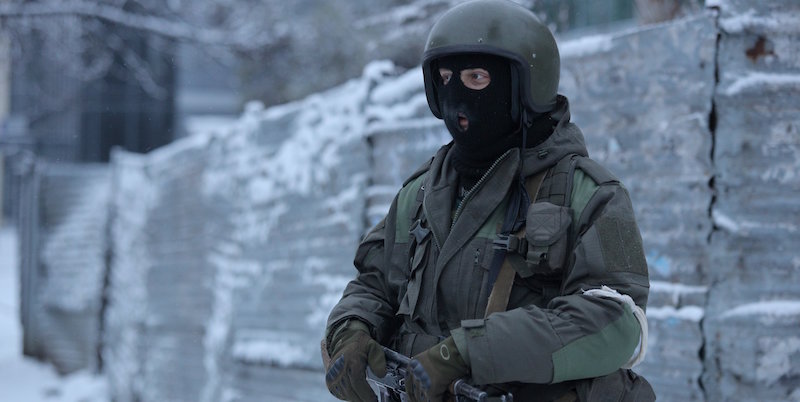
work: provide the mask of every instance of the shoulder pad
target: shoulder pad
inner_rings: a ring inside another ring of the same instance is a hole
[[[434,155],[425,162],[419,167],[407,178],[403,184],[403,188],[410,183],[429,170],[432,163],[437,157],[443,157],[452,144],[452,141],[451,143],[441,146]]]
[[[618,183],[619,181],[617,177],[606,168],[588,157],[584,157],[580,156],[577,160],[576,168],[580,169],[599,185],[609,183]]]
[[[408,231],[411,226],[411,222],[421,208],[423,192],[422,187],[426,177],[427,169],[421,169],[416,173],[403,185],[396,198],[395,233],[395,242],[400,243],[407,243],[409,239],[409,233]]]
[[[408,186],[407,185],[425,173],[429,170],[433,160],[435,159],[432,157],[425,162],[416,169],[404,182],[402,187]]]

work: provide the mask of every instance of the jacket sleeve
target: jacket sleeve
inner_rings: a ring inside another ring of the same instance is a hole
[[[617,181],[598,185],[586,204],[574,229],[578,233],[572,250],[571,261],[565,272],[561,295],[552,299],[545,308],[530,305],[492,314],[487,319],[463,320],[461,328],[454,331],[454,336],[466,349],[474,380],[480,384],[501,383],[515,381],[530,383],[555,383],[569,380],[606,375],[620,368],[631,358],[639,340],[640,326],[629,305],[616,299],[583,294],[588,290],[607,286],[620,294],[630,296],[638,307],[646,306],[649,285],[646,261],[628,193]]]
[[[405,182],[393,201],[387,214],[376,226],[371,229],[358,246],[354,263],[357,273],[356,278],[348,283],[341,298],[329,315],[325,336],[328,341],[334,328],[340,323],[350,318],[355,318],[365,322],[370,326],[372,336],[380,343],[386,345],[399,325],[399,320],[395,317],[399,307],[399,295],[408,282],[408,266],[404,265],[408,257],[408,236],[410,208],[414,205],[413,200],[417,198],[419,189],[434,159],[433,157],[421,164]],[[450,145],[445,144],[437,152],[437,157],[443,157]]]
[[[398,269],[392,269],[386,252],[387,244],[393,244],[397,199],[395,199],[387,216],[368,232],[357,248],[354,264],[357,271],[356,277],[347,284],[342,297],[330,313],[326,328],[326,338],[329,338],[332,331],[339,323],[351,318],[356,318],[368,324],[375,339],[385,344],[393,333],[395,322],[395,314],[398,308],[397,301],[398,285],[405,281],[405,273]]]

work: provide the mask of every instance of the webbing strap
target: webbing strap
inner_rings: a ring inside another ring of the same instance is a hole
[[[508,258],[504,258],[500,271],[490,294],[487,305],[484,317],[487,317],[491,314],[497,312],[505,311],[507,307],[513,282],[515,276],[515,272]]]
[[[505,311],[507,307],[511,290],[516,272],[511,265],[510,258],[506,255],[508,250],[502,249],[496,249],[490,269],[490,281],[491,279],[491,273],[499,270],[495,280],[492,285],[484,317],[486,317],[495,312]],[[529,176],[526,180],[525,185],[525,189],[530,196],[530,200],[536,200],[541,184],[548,170],[545,170],[533,176]],[[524,226],[512,235],[520,237],[520,235],[524,236]],[[495,264],[500,264],[499,268]]]
[[[561,159],[556,165],[551,168],[541,186],[538,197],[556,205],[563,206],[567,206],[568,202],[573,173],[574,169],[572,165],[573,161],[575,155],[571,155]]]
[[[513,190],[507,208],[504,220],[500,229],[500,235],[497,237],[508,237],[525,225],[525,215],[523,211],[523,204],[527,208],[531,201],[526,190],[518,180],[511,186],[517,186]],[[487,293],[490,293],[498,276],[501,266],[506,254],[506,250],[502,248],[496,248],[489,269],[486,287]]]

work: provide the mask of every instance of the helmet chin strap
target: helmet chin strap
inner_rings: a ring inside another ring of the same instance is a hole
[[[517,168],[517,185],[518,197],[512,197],[512,200],[517,200],[518,204],[518,218],[523,225],[526,217],[527,209],[531,202],[535,202],[535,200],[531,200],[530,196],[525,188],[524,166],[525,162],[525,153],[528,147],[528,134],[533,130],[539,129],[540,124],[535,124],[539,118],[546,118],[548,122],[552,122],[552,118],[546,114],[530,116],[528,109],[523,109],[519,114],[520,126],[519,132],[522,136],[521,146],[519,150],[519,155],[520,161]],[[542,137],[535,138],[536,143],[531,145],[535,146],[539,144],[552,133],[548,132]],[[519,222],[515,227],[519,226]]]
[[[524,169],[523,169],[525,160],[524,155],[525,151],[527,147],[528,134],[533,122],[528,115],[528,111],[523,108],[519,113],[520,126],[520,130],[522,137],[522,145],[520,149],[520,162],[518,168],[518,174],[520,182],[524,183],[525,178],[523,176]]]
[[[509,63],[511,83],[511,116],[518,119],[521,127],[525,125],[525,114],[520,106],[522,103],[522,98],[520,94],[520,84],[519,71],[513,64]]]
[[[522,146],[520,149],[520,161],[518,169],[518,175],[520,180],[524,182],[523,171],[524,157],[524,153],[527,147],[527,138],[528,130],[530,126],[527,122],[527,113],[522,111],[522,116],[520,117],[521,123]]]
[[[525,188],[525,178],[523,177],[525,157],[524,157],[527,146],[527,137],[529,126],[527,123],[527,113],[523,111],[520,117],[521,124],[522,144],[519,150],[519,155],[520,161],[517,170],[517,186],[518,197],[511,197],[512,200],[517,200],[517,216],[513,231],[519,230],[525,223],[528,206],[536,200],[530,200],[530,196]]]

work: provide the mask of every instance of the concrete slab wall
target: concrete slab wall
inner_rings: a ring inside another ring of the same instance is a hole
[[[236,124],[202,132],[145,156],[116,153],[112,183],[112,247],[105,358],[117,400],[262,400],[270,396],[288,400],[326,400],[318,347],[325,319],[353,272],[352,257],[360,236],[382,217],[404,178],[450,138],[442,123],[429,115],[419,71],[398,72],[390,63],[378,62],[369,65],[361,78],[301,101],[264,110],[254,103]],[[650,345],[647,360],[638,369],[655,387],[660,400],[800,399],[800,355],[797,256],[800,184],[797,128],[800,124],[797,31],[800,8],[790,1],[740,1],[715,1],[706,13],[667,24],[562,42],[562,92],[571,99],[573,119],[583,128],[591,155],[615,172],[630,190],[645,243],[651,276]]]

